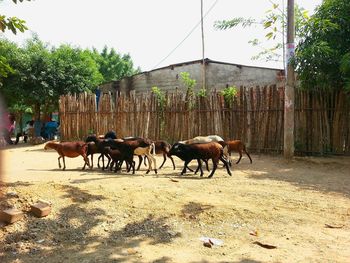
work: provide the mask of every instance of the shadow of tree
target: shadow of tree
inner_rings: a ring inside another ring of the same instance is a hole
[[[201,177],[198,175],[193,174],[189,174],[181,175],[179,171],[178,173],[169,173],[161,175],[163,177],[170,178],[174,178],[188,180],[199,180],[208,179],[208,177],[206,176]]]
[[[6,150],[16,149],[21,148],[31,148],[36,145],[35,145],[28,143],[23,143],[19,142],[21,143],[15,144],[7,145],[3,147],[1,147],[1,149]],[[29,150],[25,150],[28,151],[37,151],[41,150],[41,149],[33,149]],[[42,146],[42,150],[44,150],[43,147],[44,149],[44,143],[40,144],[37,145],[43,145]]]
[[[191,219],[195,219],[202,213],[206,210],[212,209],[215,206],[209,205],[204,205],[199,203],[193,202],[189,202],[191,203],[186,204],[181,211],[182,215]]]
[[[105,197],[101,195],[94,195],[83,189],[68,185],[59,186],[64,193],[62,197],[63,200],[67,199],[68,204],[59,210],[54,218],[47,217],[43,218],[37,218],[28,213],[24,220],[17,222],[23,226],[17,229],[16,224],[10,225],[8,231],[0,231],[0,256],[1,262],[11,262],[17,260],[24,262],[65,262],[143,262],[136,256],[126,250],[138,246],[147,241],[150,245],[155,245],[161,243],[169,243],[174,239],[182,235],[172,229],[167,222],[168,217],[157,217],[150,215],[143,219],[128,223],[121,228],[116,230],[105,229],[105,235],[101,236],[94,230],[97,228],[105,228],[109,217],[106,211],[98,206],[94,208],[87,208],[84,204],[97,201],[104,201]],[[169,258],[163,257],[156,260],[156,262],[169,262]],[[115,217],[115,222],[119,219]]]
[[[8,189],[12,187],[22,186],[30,186],[33,184],[25,182],[8,183],[0,182],[0,210],[4,210],[13,207],[12,202],[13,201],[18,198],[18,196],[16,192],[12,192],[8,190]]]
[[[162,258],[152,261],[152,263],[163,263],[172,262],[172,259],[168,257],[162,257]]]
[[[93,201],[98,200],[102,200],[106,198],[102,195],[94,195],[89,193],[88,191],[80,189],[80,188],[72,186],[63,186],[62,184],[61,188],[67,193],[62,197],[69,198],[74,202],[79,203],[84,203]]]
[[[128,223],[125,227],[120,230],[111,233],[110,238],[114,239],[119,238],[130,238],[133,242],[135,246],[135,241],[135,240],[139,240],[136,243],[139,243],[144,240],[147,240],[153,245],[161,243],[167,243],[171,242],[175,238],[181,236],[181,233],[173,231],[170,227],[167,222],[167,217],[162,217],[156,218],[152,215],[149,215],[148,217],[139,221]]]
[[[250,259],[241,259],[243,260],[235,261],[216,261],[216,263],[261,263],[261,261],[258,261]],[[193,263],[211,263],[211,261],[202,260],[204,261],[200,261],[190,262]]]
[[[36,149],[25,150],[27,151],[25,152],[49,152],[46,150],[44,150],[44,145],[43,143],[42,148]]]
[[[3,186],[6,187],[11,187],[26,186],[30,186],[34,184],[27,182],[16,182],[14,183],[3,183]],[[1,187],[1,182],[0,185]]]

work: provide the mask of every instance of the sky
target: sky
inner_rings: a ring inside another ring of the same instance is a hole
[[[15,4],[10,0],[2,0],[0,4],[0,14],[8,16],[15,16],[25,20],[30,30],[25,33],[19,33],[15,36],[10,31],[3,34],[7,38],[20,44],[24,43],[25,39],[30,38],[33,32],[37,34],[41,40],[57,47],[61,44],[69,44],[73,46],[84,48],[90,48],[94,47],[100,50],[106,45],[121,54],[130,54],[135,66],[140,67],[142,71],[147,71],[157,68],[183,62],[202,59],[201,29],[200,25],[201,13],[201,0],[81,0],[34,0]],[[203,0],[204,26],[205,57],[214,60],[231,63],[274,68],[283,68],[283,62],[250,60],[255,55],[263,49],[251,46],[248,41],[257,38],[263,40],[266,33],[259,25],[248,28],[238,28],[226,30],[216,30],[213,25],[215,21],[238,17],[253,18],[259,21],[265,16],[265,12],[272,7],[272,2],[282,5],[282,0],[247,0],[243,1],[231,0]],[[323,0],[295,0],[296,4],[305,8],[312,14],[316,6],[320,4]],[[275,39],[282,42],[282,36]]]

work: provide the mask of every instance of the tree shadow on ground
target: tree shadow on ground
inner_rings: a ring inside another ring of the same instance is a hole
[[[214,177],[209,178],[209,172],[208,174],[204,174],[201,178],[199,173],[197,174],[191,173],[187,173],[183,175],[180,174],[180,172],[175,172],[177,173],[171,173],[163,174],[159,176],[154,176],[157,177],[162,177],[160,176],[167,178],[173,178],[187,180],[209,180],[215,178],[225,178],[230,177],[228,174],[225,174],[224,176],[220,176],[216,175],[216,173],[212,176]],[[227,177],[225,176],[227,175]],[[216,177],[217,176],[219,177]]]
[[[165,257],[165,256],[161,258],[156,260],[152,261],[152,263],[164,263],[173,262],[173,260],[171,258],[167,257]]]
[[[27,182],[15,182],[13,183],[3,183],[3,186],[6,187],[11,187],[26,186],[30,186],[34,184]],[[1,182],[0,185],[1,187]]]
[[[44,144],[43,147],[38,149],[34,149],[26,150],[26,152],[49,152],[48,150],[45,150],[44,148]],[[52,152],[54,151],[50,151],[51,153]]]
[[[332,192],[335,193],[339,193],[349,198],[350,196],[350,157],[343,162],[332,161],[332,159],[319,159],[315,158],[311,159],[307,159],[299,158],[292,161],[287,161],[279,157],[275,158],[271,158],[271,161],[268,166],[264,166],[264,164],[258,161],[256,166],[248,164],[242,165],[235,168],[247,174],[249,178],[260,180],[272,180],[288,182],[300,188],[310,190],[314,190],[326,193]]]
[[[15,192],[10,191],[11,187],[24,186],[30,186],[33,184],[24,182],[8,183],[4,183],[0,182],[0,210],[3,210],[8,209],[13,207],[13,204],[18,197],[18,194]]]
[[[241,259],[243,260],[235,261],[216,261],[216,263],[230,263],[228,262],[233,263],[261,263],[261,261],[258,261],[250,259]],[[211,263],[211,261],[208,261],[204,260],[202,261],[195,261],[190,263]]]
[[[194,202],[189,202],[188,204],[184,205],[182,210],[181,211],[182,215],[191,219],[195,219],[202,213],[207,210],[214,208],[214,206],[210,205],[206,205]]]
[[[165,244],[171,242],[174,238],[182,236],[180,235],[182,234],[171,229],[167,222],[168,217],[156,217],[153,215],[147,215],[149,216],[141,220],[130,223],[124,226],[121,230],[117,231],[111,232],[110,239],[118,239],[120,238],[125,240],[128,239],[127,243],[132,241],[133,245],[140,245],[140,243],[147,240],[151,245],[155,245],[161,243]]]
[[[3,150],[7,150],[23,148],[32,148],[33,146],[42,145],[42,149],[43,151],[44,149],[44,143],[35,145],[28,143],[21,143],[21,142],[17,144],[13,144],[7,145],[3,147],[0,148]],[[28,151],[35,151],[42,150],[40,149],[34,149],[30,150],[25,150]]]
[[[112,224],[122,218],[108,216],[108,210],[102,209],[99,204],[106,198],[101,195],[96,195],[77,187],[66,185],[59,185],[63,192],[62,201],[68,203],[58,211],[54,211],[54,203],[51,217],[37,218],[30,214],[27,208],[24,219],[11,225],[6,226],[6,231],[0,228],[0,252],[1,262],[11,262],[17,260],[23,262],[137,262],[143,262],[135,248],[146,242],[151,245],[171,243],[175,238],[182,236],[179,232],[174,231],[167,222],[168,218],[163,216],[157,217],[149,215],[142,219],[138,219],[119,228]],[[162,257],[155,262],[166,262],[170,260]],[[85,206],[90,203],[89,209]],[[105,230],[101,232],[101,228]]]

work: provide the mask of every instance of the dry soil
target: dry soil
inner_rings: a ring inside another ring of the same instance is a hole
[[[287,161],[280,156],[252,155],[253,165],[246,157],[232,167],[232,177],[220,166],[212,179],[207,179],[208,171],[203,178],[191,173],[180,177],[182,162],[175,157],[177,167],[174,171],[169,159],[163,169],[146,175],[144,165],[134,176],[123,170],[121,174],[97,169],[81,171],[83,161],[81,157],[66,160],[67,170],[63,171],[58,168],[56,151],[43,151],[43,145],[32,146],[21,144],[1,151],[3,156],[3,173],[6,183],[0,209],[14,207],[25,212],[22,220],[10,225],[0,224],[0,262],[168,262],[242,262],[350,262],[350,157],[344,157],[302,157]],[[30,212],[30,205],[42,199],[52,202],[52,211],[46,218],[36,218]],[[203,237],[210,238],[214,244],[211,248],[204,246]],[[157,166],[161,163],[163,157],[157,157]],[[194,161],[190,166],[197,167]]]

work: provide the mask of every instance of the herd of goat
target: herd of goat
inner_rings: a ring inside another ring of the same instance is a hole
[[[176,156],[185,162],[182,170],[181,175],[185,174],[187,169],[193,172],[193,170],[187,166],[193,160],[197,160],[198,166],[195,173],[200,172],[200,176],[203,177],[202,162],[206,163],[206,168],[209,172],[208,160],[212,160],[213,166],[212,170],[208,177],[211,178],[216,171],[219,160],[223,163],[229,175],[231,175],[230,167],[232,162],[230,156],[233,151],[239,153],[239,158],[237,164],[240,162],[243,152],[246,154],[252,164],[252,160],[246,149],[244,143],[239,140],[225,141],[218,135],[200,136],[184,141],[177,142],[172,145],[165,141],[161,140],[157,141],[136,137],[126,137],[118,140],[115,132],[111,131],[102,136],[90,135],[84,141],[66,142],[49,141],[45,145],[44,150],[50,148],[56,150],[59,155],[58,160],[59,169],[61,165],[60,159],[63,158],[63,171],[66,167],[65,162],[65,157],[75,158],[81,155],[84,159],[84,170],[87,164],[91,170],[93,167],[93,154],[100,154],[96,165],[103,170],[108,169],[116,171],[120,171],[124,161],[126,165],[127,172],[135,173],[135,162],[133,158],[136,154],[139,158],[139,163],[136,170],[139,170],[142,162],[148,160],[148,169],[146,175],[151,171],[153,166],[155,173],[157,173],[157,167],[154,155],[158,155],[162,154],[164,159],[159,168],[162,168],[167,158],[170,158],[175,170],[175,164],[172,156]],[[89,161],[88,156],[91,156],[91,165]],[[105,166],[105,157],[108,163]],[[102,159],[102,167],[99,165]]]

